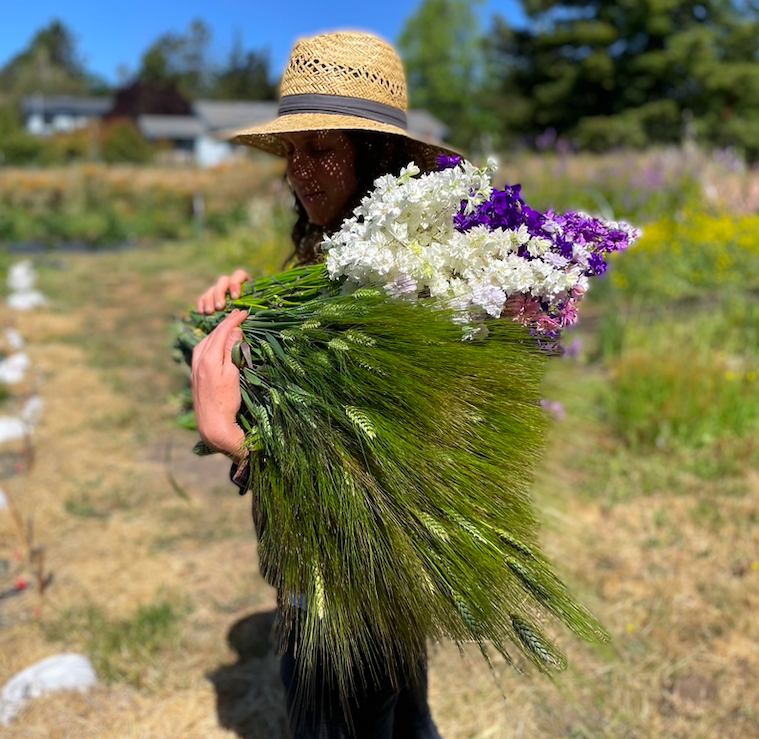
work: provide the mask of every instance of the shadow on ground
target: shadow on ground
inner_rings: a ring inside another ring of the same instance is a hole
[[[217,713],[220,726],[235,732],[242,739],[284,739],[289,736],[286,719],[284,691],[279,678],[279,661],[274,652],[272,633],[275,621],[276,610],[249,615],[230,627],[227,637],[228,643],[238,655],[238,660],[235,664],[219,667],[207,676],[215,688],[217,700]]]

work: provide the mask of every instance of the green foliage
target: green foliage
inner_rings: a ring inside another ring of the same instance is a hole
[[[125,682],[138,688],[148,687],[150,681],[145,677],[160,668],[160,656],[162,652],[175,646],[179,635],[179,624],[187,612],[187,608],[173,600],[162,597],[147,605],[141,606],[131,618],[114,620],[105,615],[102,610],[94,606],[71,609],[63,613],[58,621],[46,626],[46,634],[49,639],[68,643],[84,641],[87,654],[92,662],[98,677],[108,683]]]
[[[28,134],[22,128],[19,114],[15,105],[8,104],[0,106],[0,165],[23,165],[37,162],[41,160],[44,152],[44,145],[39,139]]]
[[[217,246],[235,265],[260,249],[269,255],[272,270],[282,267],[286,254],[289,213],[281,209],[277,228],[260,225],[248,208],[249,202],[265,193],[271,180],[268,169],[243,163],[231,170],[164,170],[144,167],[91,165],[43,170],[21,169],[0,171],[0,242],[19,242],[110,244],[133,240],[195,238],[226,236]],[[202,223],[193,215],[194,201],[201,196],[205,205],[205,218]]]
[[[92,160],[97,149],[97,136],[95,130],[88,128],[84,128],[68,133],[61,133],[46,137],[42,141],[44,145],[43,160],[46,165],[57,165]]]
[[[97,85],[98,81],[87,74],[76,47],[76,40],[71,30],[59,20],[52,20],[48,25],[36,33],[27,48],[11,59],[0,71],[0,89],[13,104],[23,96],[35,93],[52,94],[85,94]]]
[[[745,436],[759,429],[759,361],[744,370],[732,370],[727,357],[704,355],[684,349],[675,353],[640,350],[627,352],[613,364],[613,394],[610,399],[611,420],[615,431],[634,448],[667,448],[677,444],[692,447],[712,444],[718,440]]]
[[[211,57],[210,49],[212,34],[210,27],[200,19],[192,20],[185,34],[169,33],[163,34],[144,52],[137,78],[143,82],[161,82],[176,86],[184,96],[190,99],[205,98],[244,100],[270,100],[275,98],[275,85],[271,82],[270,61],[268,53],[252,50],[244,51],[240,37],[236,38],[226,63],[218,64]]]
[[[600,115],[584,117],[577,124],[575,133],[577,141],[581,148],[592,151],[601,152],[616,148],[641,149],[653,142],[672,142],[678,138],[673,134],[681,129],[681,114],[676,103],[671,100],[660,100],[635,108],[630,108],[617,115]]]
[[[20,115],[16,106],[12,104],[0,105],[0,165],[10,166],[47,165],[64,164],[75,161],[81,161],[91,157],[95,148],[95,133],[89,129],[82,129],[68,133],[63,133],[43,138],[29,134],[23,128]]]
[[[210,86],[208,53],[211,36],[211,28],[199,18],[191,22],[186,34],[166,33],[158,38],[143,55],[140,69],[138,73],[138,79],[143,82],[168,82],[177,86],[185,96],[192,97],[202,94]]]
[[[303,631],[299,659],[307,670],[318,644],[343,691],[352,667],[372,671],[379,662],[392,665],[415,664],[427,639],[444,635],[460,642],[492,643],[509,661],[508,644],[515,643],[543,671],[564,665],[564,658],[541,632],[535,613],[546,610],[586,639],[603,639],[603,630],[566,592],[538,547],[528,488],[542,442],[544,421],[539,401],[545,356],[521,326],[510,321],[490,321],[487,340],[462,342],[461,328],[446,311],[386,297],[383,291],[364,287],[343,296],[321,266],[294,270],[251,284],[245,295],[227,306],[247,309],[242,350],[233,354],[241,366],[242,407],[239,417],[251,455],[251,486],[265,524],[258,547],[261,571],[280,589],[286,623]],[[208,317],[194,314],[179,341],[187,353],[225,314]],[[304,615],[286,596],[307,593],[310,608]]]
[[[640,301],[667,300],[698,297],[706,293],[736,288],[743,291],[759,288],[759,216],[747,216],[711,215],[702,211],[688,209],[677,216],[667,216],[647,226],[640,241],[630,252],[610,260],[613,266],[611,278],[617,291],[627,299]]]
[[[611,429],[634,450],[646,453],[662,450],[709,450],[697,464],[697,475],[711,475],[715,465],[722,470],[735,454],[751,455],[750,445],[759,430],[759,301],[757,297],[759,254],[759,241],[756,218],[719,216],[688,212],[680,219],[668,218],[648,226],[639,244],[614,259],[602,290],[589,295],[589,304],[604,308],[598,333],[599,355],[610,369],[610,386],[603,403]]]
[[[153,156],[153,148],[142,136],[134,123],[127,119],[117,119],[107,124],[102,131],[101,144],[101,155],[104,161],[111,163],[127,162],[132,163],[147,163]]]
[[[423,0],[416,11],[407,21],[398,43],[407,71],[411,106],[428,110],[449,126],[449,138],[453,145],[472,148],[480,145],[480,137],[483,132],[498,130],[499,122],[495,119],[489,100],[492,93],[492,81],[488,70],[483,37],[480,33],[476,10],[481,1],[471,2],[464,0]]]
[[[210,92],[212,97],[223,100],[272,100],[276,98],[276,87],[271,79],[270,58],[268,53],[252,50],[244,51],[241,40],[238,36],[235,40],[226,65],[216,72],[213,88]]]
[[[526,0],[524,5],[531,22],[525,29],[512,29],[502,18],[496,22],[492,37],[494,59],[503,92],[514,105],[508,124],[518,133],[534,138],[548,128],[597,150],[619,146],[640,147],[652,142],[669,143],[695,132],[705,144],[740,146],[751,160],[758,158],[756,116],[751,103],[759,86],[759,16],[755,5],[740,5],[729,0],[669,0],[665,2],[619,2],[615,0]]]

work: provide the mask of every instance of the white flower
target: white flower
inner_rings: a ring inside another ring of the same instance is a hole
[[[384,175],[375,181],[375,187],[337,232],[322,242],[330,279],[346,278],[353,283],[382,285],[389,295],[412,297],[423,291],[458,312],[463,323],[499,315],[508,296],[530,295],[554,305],[584,291],[588,281],[585,275],[592,245],[573,244],[572,260],[564,257],[556,242],[564,230],[555,220],[548,219],[543,223],[541,236],[531,234],[524,223],[516,229],[474,227],[463,233],[454,229],[454,216],[460,212],[471,213],[492,195],[491,175],[496,169],[495,161],[489,160],[486,168],[478,168],[469,162],[437,172],[421,174],[419,167],[412,162],[402,169],[399,176]],[[613,224],[631,236],[638,233],[627,224]]]

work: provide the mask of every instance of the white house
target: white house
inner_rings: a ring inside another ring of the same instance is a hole
[[[94,119],[102,119],[112,107],[114,101],[109,97],[47,96],[39,93],[21,99],[20,106],[25,128],[30,133],[36,135],[49,135],[57,133],[69,132],[85,127]]]

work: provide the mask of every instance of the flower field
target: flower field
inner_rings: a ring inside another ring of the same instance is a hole
[[[759,532],[759,176],[733,161],[690,152],[650,152],[639,156],[502,158],[501,181],[522,184],[523,198],[539,207],[578,208],[630,221],[644,233],[588,291],[577,326],[564,334],[565,355],[550,359],[544,405],[554,413],[546,457],[534,485],[545,550],[570,588],[612,634],[601,648],[588,646],[565,630],[550,632],[569,656],[569,669],[551,681],[526,666],[523,675],[496,659],[490,673],[474,644],[462,654],[446,643],[430,647],[430,697],[433,714],[445,739],[549,739],[740,739],[759,735]],[[266,640],[276,596],[259,576],[249,504],[228,481],[225,460],[192,456],[195,435],[177,425],[177,394],[187,380],[170,355],[170,325],[218,274],[240,264],[259,274],[279,270],[287,255],[288,213],[279,204],[277,171],[259,179],[252,169],[191,173],[102,169],[98,187],[124,188],[123,213],[146,212],[161,186],[185,198],[175,232],[194,238],[158,240],[154,234],[130,250],[83,253],[46,252],[35,259],[49,305],[30,313],[0,313],[25,336],[46,411],[33,436],[34,462],[29,472],[0,480],[45,551],[45,566],[54,576],[42,600],[29,588],[13,599],[0,599],[0,684],[37,659],[69,650],[88,655],[96,667],[101,683],[87,694],[56,694],[31,702],[2,734],[10,739],[180,736],[193,739],[285,737],[276,661]],[[0,170],[1,207],[45,213],[81,202],[85,173],[76,169],[43,172]],[[187,197],[204,187],[207,215],[239,204],[243,215],[221,234],[194,232]],[[25,556],[11,517],[0,509],[0,592]],[[9,387],[0,403],[2,415],[21,402],[24,388]],[[0,462],[19,450],[2,448]]]
[[[177,239],[191,237],[198,231],[214,235],[224,234],[249,221],[249,211],[256,198],[270,195],[282,184],[277,175],[282,168],[272,161],[253,162],[245,160],[228,167],[211,170],[167,169],[87,164],[55,169],[0,169],[0,243],[38,242],[50,245],[69,242],[97,245],[161,239]]]

